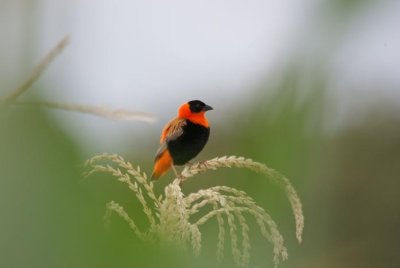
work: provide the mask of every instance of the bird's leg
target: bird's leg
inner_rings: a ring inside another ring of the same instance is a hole
[[[186,178],[180,174],[179,175],[174,165],[172,164],[171,166],[174,173],[177,179],[179,179],[179,183],[180,185],[184,182]]]
[[[180,177],[180,176],[177,171],[174,165],[175,164],[171,164],[171,167],[177,179],[178,178]]]

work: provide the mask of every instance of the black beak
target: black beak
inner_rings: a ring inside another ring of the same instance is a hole
[[[208,105],[204,105],[206,106],[202,109],[205,111],[213,110],[214,109],[210,106]]]

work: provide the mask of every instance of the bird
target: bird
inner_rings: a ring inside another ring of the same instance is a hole
[[[205,115],[206,112],[214,109],[212,107],[199,100],[193,100],[183,104],[179,107],[177,116],[164,126],[160,139],[160,146],[157,151],[154,162],[154,167],[151,179],[156,180],[165,174],[171,167],[178,178],[179,177],[174,165],[184,165],[199,154],[206,144],[209,138],[210,132],[210,128],[209,123]]]

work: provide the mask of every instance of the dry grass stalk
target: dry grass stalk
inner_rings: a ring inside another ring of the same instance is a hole
[[[280,184],[284,189],[295,213],[297,237],[300,243],[304,221],[300,201],[294,189],[288,180],[279,173],[261,164],[245,158],[236,156],[215,158],[207,161],[186,166],[179,177],[165,187],[164,194],[156,198],[153,189],[153,183],[147,180],[146,174],[141,172],[139,167],[135,168],[121,157],[115,154],[101,154],[90,159],[85,164],[91,168],[86,175],[88,176],[96,172],[104,172],[109,173],[120,181],[127,184],[137,197],[149,222],[149,227],[146,232],[140,231],[133,221],[120,205],[113,201],[106,206],[108,210],[116,213],[124,219],[137,236],[145,240],[159,241],[163,244],[175,243],[185,248],[190,244],[196,256],[200,254],[202,238],[201,226],[216,217],[218,225],[217,258],[220,262],[224,256],[226,230],[230,238],[232,255],[235,264],[240,267],[251,267],[251,250],[250,229],[246,215],[253,217],[258,225],[261,235],[273,245],[273,260],[275,267],[288,256],[283,237],[269,214],[244,192],[227,186],[217,186],[191,193],[185,196],[180,187],[181,182],[199,173],[223,167],[235,167],[246,168],[263,174]],[[197,213],[208,208],[207,212],[199,218]],[[197,221],[192,220],[196,217]],[[108,164],[110,161],[113,165]]]
[[[116,154],[108,154],[104,153],[106,154],[97,155],[86,161],[85,165],[89,165],[93,167],[89,172],[84,175],[89,176],[94,173],[97,172],[109,173],[115,177],[121,182],[126,183],[130,189],[134,192],[137,198],[143,207],[143,210],[146,215],[148,219],[150,224],[150,228],[155,228],[156,222],[156,216],[153,212],[154,210],[149,207],[148,203],[144,197],[141,188],[145,189],[145,192],[148,198],[153,202],[154,206],[158,208],[160,204],[159,200],[155,196],[153,188],[153,183],[147,180],[147,175],[141,172],[139,166],[135,169],[130,163],[125,161],[123,158]],[[102,161],[111,161],[118,165],[119,168],[115,168],[108,164],[106,165],[95,164]],[[123,173],[120,168],[126,170]],[[134,180],[131,180],[133,176]]]
[[[127,109],[112,109],[107,107],[101,106],[86,105],[68,103],[43,101],[18,101],[14,104],[29,105],[33,105],[48,108],[76,112],[98,116],[104,118],[113,120],[136,121],[140,121],[150,123],[154,123],[156,119],[154,115],[149,113],[138,111],[131,110]]]
[[[15,101],[18,97],[28,90],[32,85],[41,75],[48,66],[55,58],[58,54],[62,52],[69,42],[69,38],[70,37],[66,36],[58,42],[58,43],[45,57],[36,67],[33,71],[29,78],[20,86],[12,92],[7,96],[4,99],[5,102],[8,103]]]
[[[107,209],[105,217],[106,220],[108,220],[111,215],[111,212],[114,212],[124,219],[137,236],[141,239],[145,239],[145,238],[142,233],[139,229],[135,223],[129,216],[125,211],[123,207],[117,203],[113,201],[112,201],[107,204]]]
[[[112,109],[104,107],[87,105],[73,104],[59,102],[41,101],[25,101],[17,100],[19,96],[20,96],[32,87],[33,83],[39,78],[49,65],[63,50],[69,44],[69,37],[67,36],[58,42],[58,43],[44,58],[35,68],[27,80],[21,85],[4,98],[0,98],[0,103],[23,105],[33,105],[42,107],[82,113],[96,115],[108,119],[116,120],[141,121],[151,123],[155,122],[155,117],[153,114],[125,109]]]
[[[268,167],[264,164],[253,161],[253,160],[242,157],[231,156],[229,157],[225,156],[223,157],[219,157],[206,161],[186,166],[182,172],[182,176],[181,180],[185,180],[197,174],[210,170],[214,170],[223,167],[231,167],[246,168],[256,172],[264,174],[268,178],[277,183],[283,188],[292,207],[293,213],[295,217],[296,227],[296,238],[300,244],[302,240],[302,234],[304,226],[304,219],[301,202],[296,191],[288,179],[278,172]]]

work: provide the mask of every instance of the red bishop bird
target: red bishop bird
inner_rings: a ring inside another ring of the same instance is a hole
[[[165,126],[162,132],[160,140],[160,146],[156,154],[154,168],[151,179],[156,180],[163,175],[172,167],[176,176],[177,174],[174,165],[183,165],[198,155],[198,154],[204,147],[208,140],[210,132],[209,122],[205,116],[206,112],[213,109],[212,107],[198,100],[192,100],[180,106],[178,110],[178,115]]]

